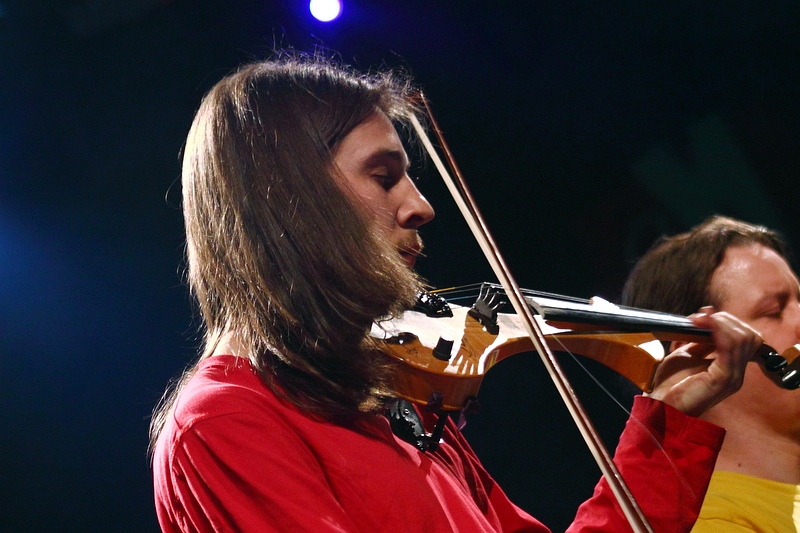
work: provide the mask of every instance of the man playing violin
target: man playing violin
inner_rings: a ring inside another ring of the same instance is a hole
[[[509,501],[478,460],[452,420],[447,419],[437,448],[425,451],[393,434],[385,412],[397,393],[392,387],[397,365],[368,333],[374,320],[402,312],[414,303],[421,284],[411,268],[422,248],[417,229],[435,216],[408,174],[409,162],[396,128],[405,124],[416,109],[408,81],[392,73],[364,75],[326,61],[297,55],[248,65],[222,80],[204,97],[187,138],[183,166],[183,206],[187,237],[188,281],[203,320],[204,346],[199,361],[184,373],[155,414],[152,427],[155,498],[159,521],[163,531],[548,531],[545,526]],[[693,316],[695,325],[712,329],[717,348],[713,360],[697,357],[657,385],[650,397],[637,397],[630,423],[623,434],[615,457],[620,469],[654,531],[687,531],[695,519],[725,430],[691,415],[701,414],[739,388],[746,363],[761,343],[759,334],[728,314],[704,311]],[[592,498],[579,508],[572,530],[619,532],[630,528],[606,482],[601,479]],[[418,410],[424,425],[433,423],[436,415]]]
[[[765,343],[782,352],[800,342],[800,285],[787,260],[785,244],[777,233],[764,227],[715,215],[686,233],[660,240],[639,261],[628,278],[623,294],[624,304],[678,314],[702,305],[712,305],[745,321],[762,334]],[[727,432],[698,522],[693,532],[800,531],[800,391],[779,389],[758,365],[751,364],[746,367],[743,385],[739,392],[707,410],[699,417],[727,428]]]

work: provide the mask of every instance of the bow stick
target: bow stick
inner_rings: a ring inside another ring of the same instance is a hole
[[[498,279],[503,287],[510,302],[519,316],[534,346],[578,428],[614,494],[633,530],[637,533],[654,533],[601,440],[556,358],[545,341],[544,336],[529,307],[525,302],[519,286],[513,277],[504,260],[451,153],[425,96],[420,92],[418,97],[450,167],[455,175],[455,180],[450,174],[419,120],[413,113],[409,117],[412,125],[437,169]]]

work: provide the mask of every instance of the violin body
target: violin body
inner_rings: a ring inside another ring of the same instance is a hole
[[[430,317],[420,311],[408,311],[395,320],[376,323],[371,334],[383,341],[384,351],[402,362],[402,370],[397,373],[395,388],[401,397],[419,404],[440,404],[441,410],[458,411],[471,399],[476,397],[485,374],[496,364],[509,356],[534,350],[533,344],[514,314],[498,313],[496,319],[499,327],[497,333],[491,333],[466,307],[451,305],[452,317]],[[616,370],[642,390],[650,391],[655,370],[665,355],[662,343],[650,332],[611,332],[601,333],[559,328],[549,325],[542,319],[540,323],[551,349],[586,355],[599,362]]]
[[[383,351],[401,362],[395,376],[394,388],[398,396],[437,411],[459,411],[477,396],[483,378],[494,365],[512,355],[536,350],[517,314],[497,312],[501,304],[496,286],[482,284],[480,295],[472,307],[456,305],[426,293],[423,304],[394,319],[378,321],[372,327],[371,336],[381,342]],[[595,306],[591,301],[549,295],[545,297],[527,297],[529,304],[537,310],[536,321],[550,350],[580,355],[591,359],[617,372],[646,393],[653,389],[656,369],[666,356],[663,341],[712,342],[709,331],[694,327],[685,317],[614,306],[610,304]],[[779,375],[778,383],[786,388],[796,388],[800,383],[800,374],[794,369],[787,369],[786,357],[794,360],[800,351],[795,347],[783,357],[770,349],[760,354],[767,369]]]

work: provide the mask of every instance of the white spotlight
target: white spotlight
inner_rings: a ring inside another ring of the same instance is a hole
[[[309,7],[311,14],[317,19],[323,22],[329,22],[337,18],[341,14],[342,6],[340,0],[310,0]]]

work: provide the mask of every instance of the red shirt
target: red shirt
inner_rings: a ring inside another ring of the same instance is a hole
[[[385,417],[372,418],[366,431],[358,431],[308,417],[292,405],[279,399],[255,374],[247,360],[231,356],[218,356],[204,360],[181,394],[156,446],[153,466],[157,515],[163,531],[220,531],[253,532],[280,531],[415,532],[548,531],[546,527],[513,504],[486,471],[454,424],[448,421],[439,450],[425,454],[394,436]],[[638,423],[629,423],[616,454],[626,479],[656,531],[687,531],[697,516],[722,437],[722,429],[684,415],[659,402],[637,398],[633,417],[646,423],[656,442],[645,436]],[[619,532],[629,528],[606,484],[601,481],[592,499],[582,505],[573,530]],[[655,453],[661,445],[668,454]]]

